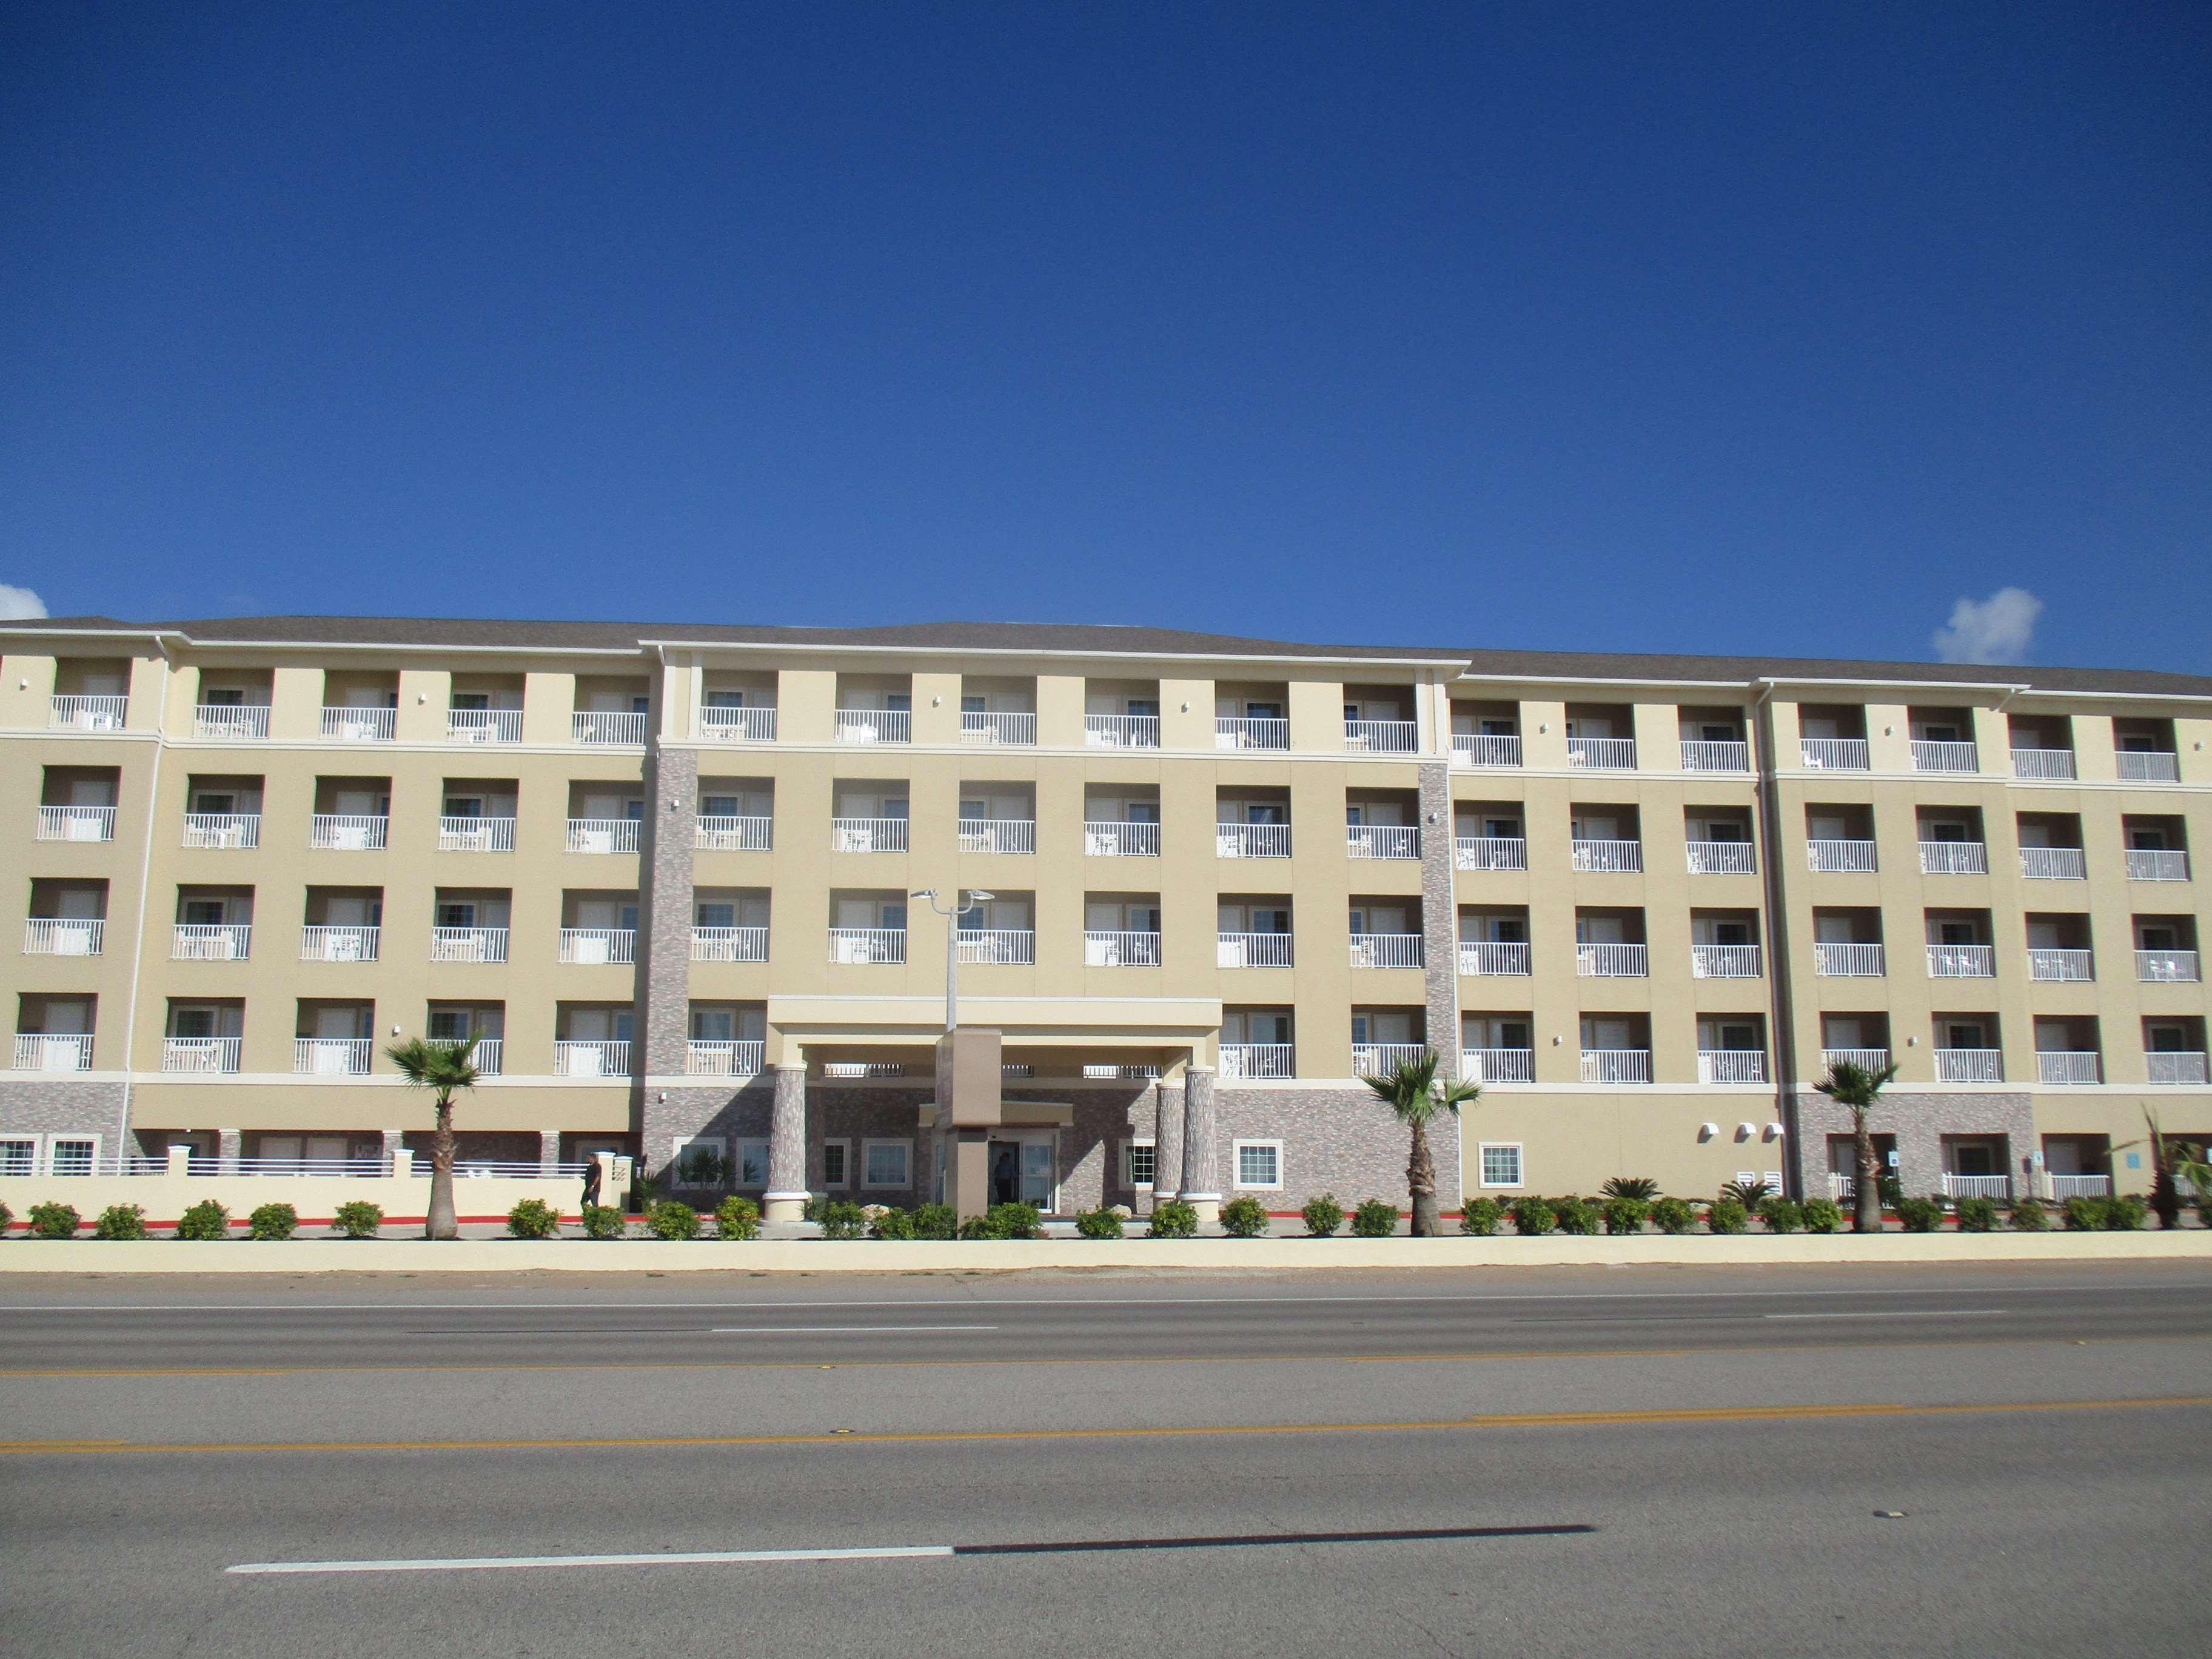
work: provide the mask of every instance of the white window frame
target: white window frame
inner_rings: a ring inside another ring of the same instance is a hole
[[[890,1138],[871,1138],[863,1140],[860,1183],[862,1190],[911,1190],[914,1185],[913,1176],[914,1146],[910,1139]],[[895,1182],[877,1182],[871,1179],[872,1156],[878,1148],[896,1148],[902,1159],[901,1179]]]
[[[1149,1137],[1132,1137],[1121,1143],[1121,1184],[1131,1190],[1149,1190],[1157,1187],[1158,1168],[1158,1150],[1155,1139]],[[1152,1151],[1154,1162],[1152,1180],[1142,1182],[1136,1181],[1132,1164],[1132,1152],[1139,1146]]]
[[[672,1140],[670,1168],[676,1172],[671,1178],[671,1186],[693,1188],[696,1184],[684,1178],[684,1160],[686,1151],[696,1146],[712,1147],[718,1158],[727,1159],[729,1148],[722,1136],[678,1136]]]
[[[88,1176],[98,1170],[102,1137],[97,1133],[62,1133],[47,1134],[44,1139],[43,1155],[40,1161],[39,1171],[41,1175],[67,1179],[78,1177],[63,1176],[52,1167],[54,1150],[63,1145],[83,1145],[89,1147]]]
[[[1281,1191],[1284,1186],[1285,1146],[1281,1139],[1237,1139],[1232,1142],[1232,1172],[1233,1189],[1242,1191]],[[1269,1149],[1273,1154],[1275,1180],[1266,1182],[1248,1182],[1243,1178],[1243,1153],[1248,1149]]]
[[[823,1141],[824,1158],[824,1187],[833,1190],[848,1190],[853,1184],[852,1144],[849,1138],[828,1138]],[[827,1153],[830,1147],[838,1148],[842,1155],[842,1168],[838,1178],[831,1179],[828,1171]]]
[[[1477,1166],[1479,1187],[1487,1189],[1515,1189],[1523,1188],[1526,1183],[1524,1143],[1481,1142],[1478,1144]],[[1515,1178],[1510,1181],[1492,1181],[1486,1157],[1491,1151],[1510,1152],[1515,1160]]]
[[[42,1137],[36,1133],[11,1133],[0,1135],[0,1146],[21,1146],[28,1148],[28,1163],[21,1173],[23,1177],[35,1176],[41,1173]]]
[[[769,1139],[765,1137],[742,1137],[733,1142],[732,1185],[742,1189],[757,1185],[764,1190],[769,1184],[769,1174],[771,1149]],[[757,1183],[744,1179],[744,1163],[750,1148],[758,1148],[761,1180]]]

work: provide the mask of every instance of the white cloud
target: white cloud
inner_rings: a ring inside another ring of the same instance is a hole
[[[24,620],[45,618],[50,614],[46,606],[37,592],[27,587],[19,587],[0,583],[0,621]]]
[[[2017,662],[2025,656],[2045,603],[2035,595],[2018,586],[2005,586],[1981,602],[1961,597],[1954,605],[1948,624],[1935,632],[1932,642],[1941,660],[1951,664],[1996,664]]]

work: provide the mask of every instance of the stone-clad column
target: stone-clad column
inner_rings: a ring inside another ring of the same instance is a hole
[[[806,1069],[804,1063],[779,1062],[775,1067],[769,1149],[769,1187],[763,1196],[763,1218],[776,1221],[797,1221],[810,1194],[806,1177]]]
[[[1448,763],[1424,762],[1419,769],[1424,951],[1427,1045],[1440,1056],[1439,1076],[1457,1079],[1462,1057],[1458,999],[1457,934],[1453,811]]]
[[[698,809],[696,750],[655,747],[650,763],[641,853],[640,939],[635,977],[635,1029],[643,1049],[639,1077],[670,1077],[685,1073],[689,1030],[689,987],[693,911],[694,853]]]
[[[561,1132],[556,1128],[539,1130],[540,1148],[539,1161],[541,1176],[551,1177],[557,1174]]]
[[[1180,1189],[1183,1137],[1184,1089],[1163,1083],[1155,1084],[1156,1111],[1153,1204],[1177,1197]]]
[[[1212,1067],[1191,1066],[1187,1072],[1184,1095],[1184,1127],[1180,1197],[1197,1209],[1201,1223],[1211,1224],[1218,1220],[1221,1198],[1216,1169],[1215,1073]]]

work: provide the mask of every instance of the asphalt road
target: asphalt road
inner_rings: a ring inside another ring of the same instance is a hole
[[[1933,1268],[1518,1270],[1434,1274],[604,1278],[0,1280],[0,1644],[10,1653],[519,1653],[1012,1654],[1141,1650],[1578,1654],[1631,1645],[1683,1653],[2203,1653],[2212,1637],[2212,1270],[2188,1263]],[[797,1551],[812,1559],[665,1560]]]

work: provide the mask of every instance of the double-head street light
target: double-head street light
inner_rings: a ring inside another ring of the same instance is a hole
[[[952,907],[949,910],[939,905],[937,890],[920,890],[910,894],[911,898],[927,901],[933,912],[947,919],[945,960],[945,1030],[949,1035],[957,1030],[957,976],[958,918],[975,904],[993,899],[995,896],[987,890],[954,890]]]

